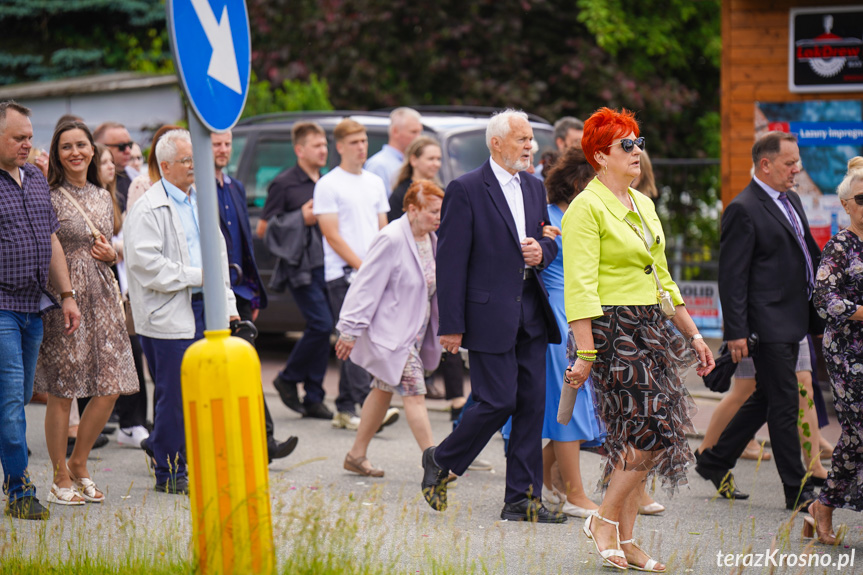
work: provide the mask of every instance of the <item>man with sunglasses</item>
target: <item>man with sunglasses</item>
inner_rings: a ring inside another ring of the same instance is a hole
[[[131,159],[133,142],[128,130],[120,123],[108,121],[101,124],[97,127],[93,134],[95,141],[104,145],[111,151],[116,169],[116,177],[117,195],[121,211],[125,212],[129,187],[131,183],[131,179],[126,169]]]
[[[800,169],[800,155],[795,136],[782,132],[769,132],[756,141],[752,149],[754,172],[752,181],[726,208],[722,217],[719,268],[719,288],[724,320],[724,333],[734,363],[749,355],[746,338],[756,332],[760,341],[753,358],[756,369],[756,389],[726,428],[715,445],[698,455],[696,470],[701,476],[712,481],[727,499],[746,499],[746,495],[737,490],[729,473],[757,430],[766,422],[772,439],[773,454],[784,489],[786,509],[794,510],[811,501],[815,496],[811,481],[805,482],[798,433],[798,385],[795,370],[800,340],[809,332],[819,334],[824,330],[812,304],[814,279],[821,253],[813,238],[799,197],[792,189]]]

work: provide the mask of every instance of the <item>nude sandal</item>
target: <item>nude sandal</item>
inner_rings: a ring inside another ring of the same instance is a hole
[[[47,501],[54,504],[74,506],[75,505],[84,505],[85,501],[82,499],[75,500],[76,497],[80,497],[80,495],[76,489],[72,487],[68,487],[62,488],[53,483],[51,489],[47,497]]]
[[[348,453],[344,461],[343,467],[347,470],[363,476],[380,478],[384,476],[384,470],[376,468],[370,463],[368,468],[363,467],[363,463],[368,461],[367,457],[354,458]]]
[[[626,561],[624,552],[620,549],[619,528],[619,522],[610,520],[601,516],[596,511],[592,511],[585,521],[583,526],[583,530],[588,539],[592,540],[595,546],[597,552],[602,558],[603,564],[612,567],[623,570],[627,569],[629,565],[620,565],[610,560],[609,557],[618,557],[622,558]],[[618,544],[618,548],[611,548],[604,550],[600,550],[598,543],[590,530],[591,519],[595,517],[615,527],[616,537]]]
[[[627,560],[629,567],[636,570],[645,572],[662,573],[666,572],[667,568],[661,570],[654,568],[660,563],[648,555],[648,560],[643,566],[639,566]],[[646,554],[646,552],[632,539],[620,541],[620,544],[630,544],[639,550]]]

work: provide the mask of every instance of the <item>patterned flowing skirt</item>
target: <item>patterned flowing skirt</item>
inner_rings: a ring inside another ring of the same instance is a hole
[[[658,475],[665,490],[670,497],[680,485],[687,485],[686,468],[694,459],[685,434],[694,431],[691,418],[697,408],[681,380],[684,371],[698,362],[697,354],[662,313],[658,305],[647,306],[603,306],[604,315],[591,322],[597,357],[591,372],[594,384],[594,400],[596,411],[607,427],[606,448],[608,456],[603,462],[603,472],[598,487],[600,491],[606,489],[614,468],[636,470],[643,464],[646,455],[652,458],[650,473]]]

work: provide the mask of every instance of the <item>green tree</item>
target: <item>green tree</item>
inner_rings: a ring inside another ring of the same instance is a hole
[[[165,6],[162,0],[4,0],[0,5],[0,27],[4,31],[0,46],[0,84],[79,76],[92,73],[126,70],[159,73],[173,72],[165,26]]]

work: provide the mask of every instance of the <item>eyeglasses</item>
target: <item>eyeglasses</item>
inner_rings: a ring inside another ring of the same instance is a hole
[[[121,152],[125,152],[127,149],[131,149],[134,145],[134,142],[130,141],[131,142],[127,142],[116,144],[104,144],[109,147],[116,148]]]
[[[643,151],[645,147],[645,137],[640,137],[634,140],[626,138],[627,139],[621,139],[619,143],[624,152],[631,153],[636,145]]]
[[[179,163],[188,168],[193,166],[195,160],[191,157],[186,157],[179,160],[175,160],[175,163]]]
[[[859,206],[863,206],[863,194],[859,194],[852,197],[852,198],[857,205]]]

